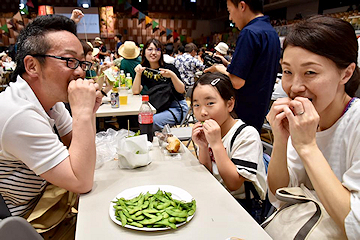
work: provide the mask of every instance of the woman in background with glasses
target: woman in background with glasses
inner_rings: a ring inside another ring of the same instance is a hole
[[[142,55],[142,62],[135,67],[136,76],[135,77],[132,88],[133,94],[138,94],[141,92],[149,95],[151,103],[157,108],[157,112],[153,118],[153,130],[161,130],[166,124],[173,125],[180,123],[182,119],[187,112],[188,106],[184,98],[185,86],[178,71],[174,65],[165,63],[163,60],[163,45],[158,39],[150,39],[145,43]],[[156,93],[159,93],[160,91],[164,91],[160,96],[162,101],[158,99],[154,100]],[[165,85],[169,85],[171,88],[171,93],[170,95],[163,89],[167,89]],[[154,101],[162,103],[161,106],[157,105]],[[159,88],[159,84],[165,87],[163,88]]]

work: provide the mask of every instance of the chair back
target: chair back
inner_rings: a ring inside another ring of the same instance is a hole
[[[39,240],[43,239],[40,234],[36,232],[36,231],[28,221],[21,217],[17,216],[12,216],[0,221],[0,235],[2,240],[19,240],[17,239],[26,240]]]
[[[4,219],[11,216],[11,214],[1,194],[0,195],[0,219]]]
[[[194,115],[191,107],[189,107],[187,112],[185,116],[177,127],[188,127],[190,123],[195,123],[196,121],[196,119]]]

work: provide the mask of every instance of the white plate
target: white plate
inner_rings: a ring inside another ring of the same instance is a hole
[[[120,198],[131,199],[137,196],[141,193],[145,194],[149,191],[150,194],[155,194],[159,189],[163,191],[170,192],[172,193],[172,198],[188,202],[192,202],[193,198],[188,192],[180,188],[174,186],[166,185],[146,185],[127,189],[118,194],[110,203],[109,212],[110,218],[117,224],[122,226],[121,221],[118,221],[115,216],[115,209],[112,207],[116,204],[112,202]],[[152,231],[167,230],[172,228],[167,227],[161,228],[149,228],[145,227],[141,228],[130,225],[125,225],[124,227],[137,230],[148,231]],[[188,217],[186,222],[181,223],[175,225],[178,227],[188,222],[192,219],[195,213],[193,215]]]

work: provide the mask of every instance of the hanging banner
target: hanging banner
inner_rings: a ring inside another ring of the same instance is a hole
[[[173,34],[173,36],[174,40],[179,37],[179,34],[178,33],[174,31]]]
[[[134,15],[139,12],[140,11],[139,10],[133,7],[132,6],[132,10],[131,15]],[[139,14],[140,14],[141,13],[139,13]],[[144,16],[145,16],[145,15],[144,14]]]
[[[142,22],[145,18],[146,15],[141,12],[140,11],[138,16],[139,24],[142,23]]]
[[[38,14],[39,16],[46,15],[46,5],[39,5],[38,8]]]
[[[20,12],[18,12],[13,16],[13,20],[14,19],[18,21],[22,21],[22,18]]]
[[[0,27],[0,29],[7,33],[9,32],[9,30],[7,24],[4,24],[4,25]]]
[[[113,38],[115,34],[115,21],[114,17],[113,8],[112,6],[107,6],[105,7],[101,7],[100,10],[99,15],[100,13],[100,33],[102,38]]]
[[[124,10],[127,10],[131,8],[132,7],[131,4],[130,5],[127,1],[126,3],[125,1]]]
[[[25,15],[29,14],[29,13],[26,5],[23,9],[20,9],[20,13],[22,14],[26,14]]]
[[[160,36],[164,35],[166,33],[166,29],[162,26],[161,25],[159,26],[160,32]]]
[[[54,10],[52,6],[42,5],[41,4],[38,8],[38,15],[41,15],[54,14]]]
[[[166,29],[166,35],[168,36],[172,34],[172,30],[167,28]]]
[[[185,41],[186,37],[182,35],[180,35],[180,41],[183,42]]]
[[[156,27],[160,24],[155,21],[152,21],[152,27],[153,29],[158,28]]]
[[[146,27],[150,26],[152,23],[152,19],[150,17],[146,16],[145,15],[145,19]]]
[[[32,0],[27,0],[27,1],[26,5],[32,8],[34,8],[34,6],[32,2]]]

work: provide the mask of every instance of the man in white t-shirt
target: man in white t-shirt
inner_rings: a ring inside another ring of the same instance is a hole
[[[18,49],[16,59],[16,67],[14,74],[17,78],[5,91],[0,94],[0,192],[13,216],[26,216],[34,208],[44,189],[47,182],[76,193],[85,193],[92,189],[96,157],[95,136],[95,113],[101,103],[101,95],[97,85],[91,81],[83,80],[85,76],[85,71],[91,67],[91,63],[85,61],[82,45],[76,35],[76,26],[73,21],[63,16],[55,15],[37,17],[32,23],[28,24],[18,37]],[[73,119],[65,108],[63,102],[70,102]]]

